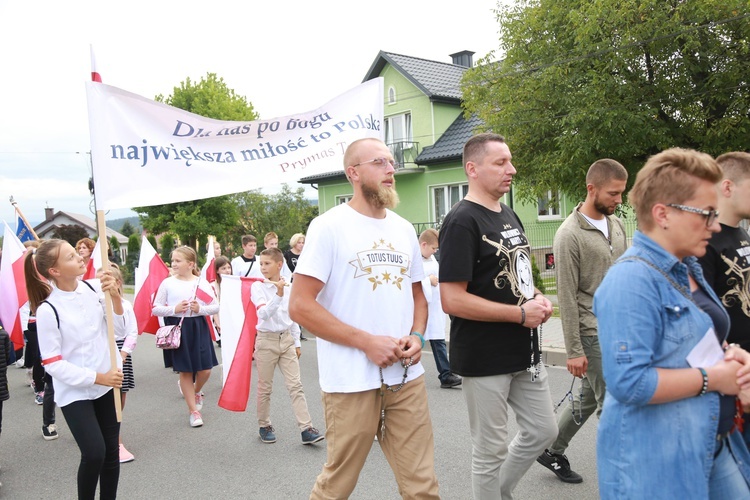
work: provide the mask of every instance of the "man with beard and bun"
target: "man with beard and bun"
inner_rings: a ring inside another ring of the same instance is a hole
[[[440,231],[439,244],[441,255],[439,279],[443,310],[453,316],[450,335],[450,357],[451,371],[463,377],[463,392],[467,405],[472,445],[472,486],[475,499],[513,499],[512,491],[540,453],[554,440],[557,434],[546,369],[541,362],[539,328],[552,314],[552,303],[534,287],[529,244],[521,222],[511,208],[499,201],[509,190],[516,171],[511,162],[512,156],[503,136],[486,132],[470,138],[464,146],[463,161],[468,183],[468,193],[446,216]],[[509,405],[513,408],[520,431],[508,446],[507,424]]]
[[[750,217],[750,154],[745,152],[731,152],[720,155],[716,160],[723,170],[723,178],[719,185],[718,214],[721,231],[713,234],[705,255],[699,259],[707,283],[714,289],[730,316],[731,322],[727,342],[739,344],[744,350],[750,350],[750,234],[739,225],[741,221]],[[750,414],[745,414],[744,439],[750,448]]]
[[[400,494],[404,498],[439,499],[438,484],[434,469],[434,443],[421,358],[427,315],[427,303],[422,290],[423,269],[420,248],[413,225],[390,210],[398,203],[394,174],[397,166],[388,147],[381,140],[369,138],[356,141],[349,145],[344,156],[345,173],[353,188],[353,197],[348,203],[339,205],[319,216],[310,224],[304,252],[300,256],[290,297],[290,317],[318,337],[318,366],[326,423],[327,459],[312,491],[311,499],[349,498],[376,437],[394,473]]]
[[[617,161],[610,159],[599,159],[591,165],[586,176],[587,196],[564,221],[556,233],[553,245],[557,276],[557,291],[567,356],[567,369],[575,377],[580,377],[582,386],[579,398],[572,402],[573,408],[567,407],[558,414],[558,436],[554,443],[538,457],[537,461],[555,473],[560,480],[569,483],[580,483],[584,479],[572,470],[564,453],[570,441],[593,412],[601,413],[606,390],[602,372],[601,352],[597,332],[597,322],[592,309],[593,296],[612,263],[627,250],[627,236],[622,222],[613,214],[621,202],[628,178],[627,170]]]

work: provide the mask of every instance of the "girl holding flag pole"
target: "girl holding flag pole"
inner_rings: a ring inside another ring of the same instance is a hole
[[[213,291],[207,286],[202,289],[197,264],[197,254],[191,247],[183,246],[173,250],[171,257],[172,276],[165,279],[160,285],[154,301],[153,315],[164,317],[165,325],[176,325],[182,320],[180,348],[172,350],[164,350],[165,367],[172,367],[180,376],[180,387],[190,414],[189,420],[191,427],[199,427],[204,424],[200,411],[203,405],[202,388],[209,378],[213,367],[218,365],[208,325],[211,316],[219,312],[219,306]]]
[[[37,250],[27,252],[24,264],[24,272],[31,311],[36,313],[39,341],[42,363],[55,384],[55,401],[61,409],[69,428],[81,451],[81,460],[77,474],[79,499],[94,499],[98,482],[102,499],[112,499],[116,497],[120,469],[118,439],[120,425],[117,420],[112,387],[120,387],[122,383],[121,358],[114,367],[110,358],[108,333],[103,300],[94,286],[77,278],[87,270],[83,260],[73,247],[63,240],[53,239],[42,242]],[[101,276],[101,291],[110,291],[114,312],[114,329],[117,334],[125,329],[124,312],[118,285],[108,270]]]

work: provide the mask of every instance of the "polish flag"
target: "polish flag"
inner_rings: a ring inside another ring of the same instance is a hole
[[[95,55],[93,49],[93,45],[90,45],[91,67],[91,73],[92,81],[102,83],[102,79],[100,74],[98,73],[96,64]]]
[[[212,286],[206,283],[202,275],[199,279],[199,284],[195,291],[195,297],[205,305],[211,304],[216,298],[216,296]],[[212,341],[217,341],[217,336],[213,321],[211,316],[205,316]]]
[[[28,301],[24,272],[24,259],[26,249],[7,223],[5,223],[2,251],[3,258],[0,264],[0,323],[10,333],[10,338],[16,349],[21,348],[24,344],[19,308]]]
[[[215,258],[213,256],[213,250],[207,258],[206,262],[201,270],[200,279],[208,283],[212,283],[216,281],[216,273],[214,267]]]
[[[135,270],[135,298],[133,307],[137,322],[138,333],[141,334],[145,332],[155,334],[160,326],[157,317],[152,315],[153,302],[161,282],[169,276],[169,270],[148,240],[144,234],[142,241],[138,266]]]
[[[241,412],[245,411],[248,403],[251,384],[252,358],[255,345],[257,318],[257,313],[254,305],[251,300],[251,286],[253,282],[263,280],[258,278],[249,278],[227,275],[222,277],[220,313],[222,332],[223,388],[217,405],[227,410]]]
[[[90,256],[90,258],[87,264],[86,271],[81,279],[84,280],[88,280],[96,278],[96,274],[97,270],[103,268],[103,263],[101,257],[100,242],[101,238],[98,238]]]
[[[200,278],[210,284],[216,282],[216,274],[214,265],[215,261],[214,246],[214,237],[210,236],[208,239],[206,259],[206,262],[202,268]]]

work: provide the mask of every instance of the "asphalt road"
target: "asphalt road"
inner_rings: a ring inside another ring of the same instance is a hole
[[[125,445],[136,457],[135,461],[122,465],[119,486],[120,499],[236,498],[241,499],[307,499],[326,456],[325,442],[303,447],[280,372],[276,374],[271,414],[278,440],[275,444],[262,444],[258,437],[254,388],[246,413],[230,412],[217,407],[221,381],[221,367],[216,367],[205,389],[206,402],[202,412],[205,424],[202,428],[189,428],[187,408],[177,389],[177,375],[163,368],[161,353],[154,345],[153,335],[143,335],[134,354],[136,388],[128,394],[121,431]],[[54,441],[43,441],[41,407],[34,403],[32,390],[25,383],[25,370],[9,367],[8,372],[11,399],[4,403],[2,436],[0,440],[0,499],[71,499],[76,497],[76,473],[80,455],[59,409],[57,415],[60,438]],[[471,499],[470,456],[471,449],[466,408],[460,389],[440,389],[431,352],[426,351],[423,360],[426,369],[428,395],[435,436],[435,461],[442,499]],[[516,499],[598,499],[595,457],[596,419],[592,418],[579,433],[566,453],[574,469],[585,478],[581,485],[564,484],[542,466],[535,463],[516,488]],[[353,499],[399,499],[397,487],[391,470],[375,442],[367,463],[360,476]],[[310,341],[302,343],[302,379],[314,425],[323,430],[324,424],[317,374],[316,341],[310,335]],[[569,387],[571,377],[563,368],[550,367],[552,399],[559,402]],[[514,418],[511,414],[511,437],[516,431]]]

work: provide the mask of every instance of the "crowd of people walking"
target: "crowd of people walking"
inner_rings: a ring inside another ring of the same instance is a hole
[[[628,198],[638,220],[638,230],[630,236],[616,213],[627,191],[628,172],[618,161],[604,158],[592,163],[585,178],[586,195],[560,226],[554,239],[559,308],[570,376],[580,379],[581,391],[556,418],[541,350],[542,328],[554,313],[552,301],[534,284],[530,244],[517,213],[502,201],[518,173],[504,137],[485,132],[467,140],[462,158],[469,191],[450,211],[439,228],[416,234],[412,225],[393,211],[398,203],[393,155],[380,139],[361,139],[347,146],[343,169],[354,191],[351,199],[314,219],[305,233],[294,234],[282,253],[277,233],[266,233],[260,253],[255,235],[242,236],[242,253],[229,260],[216,242],[211,250],[213,278],[201,275],[196,250],[183,245],[171,251],[170,274],[157,289],[151,311],[166,328],[180,328],[179,345],[163,351],[164,366],[178,374],[178,387],[187,408],[184,426],[203,427],[204,386],[219,363],[215,349],[228,339],[220,308],[223,280],[245,280],[249,285],[256,334],[253,354],[239,362],[256,365],[258,440],[271,445],[278,439],[269,412],[276,366],[281,371],[303,445],[324,444],[328,454],[310,494],[313,499],[350,497],[374,442],[382,448],[403,498],[440,498],[433,433],[421,356],[429,340],[441,389],[461,388],[468,416],[471,451],[471,485],[474,499],[512,499],[519,482],[536,461],[567,483],[584,482],[565,454],[581,426],[593,415],[598,416],[597,469],[601,498],[750,498],[750,454],[742,423],[750,409],[750,237],[739,223],[750,216],[750,154],[737,152],[713,157],[693,150],[673,148],[652,156],[638,172]],[[136,385],[132,362],[139,332],[133,306],[123,298],[122,276],[116,266],[100,270],[95,280],[82,280],[94,243],[82,240],[75,248],[61,239],[29,244],[23,266],[29,301],[21,308],[26,341],[24,363],[43,413],[42,438],[56,440],[55,406],[59,407],[82,456],[76,473],[79,498],[116,498],[121,464],[137,459],[123,444],[117,412]],[[308,409],[299,364],[303,329],[316,337],[319,377],[325,421],[316,427]],[[0,333],[0,418],[8,395],[6,369],[15,357],[6,333]],[[520,429],[512,438],[508,432],[509,407]],[[118,356],[111,356],[109,326],[114,330]],[[446,345],[446,314],[450,315],[450,343]]]

